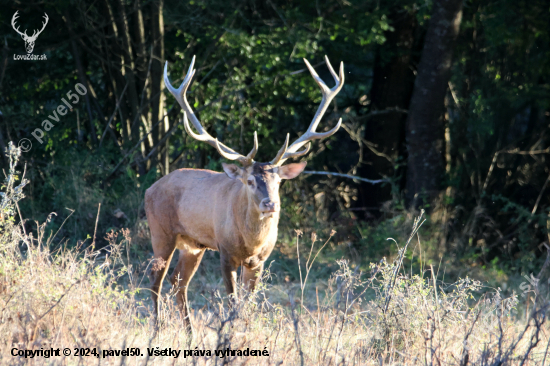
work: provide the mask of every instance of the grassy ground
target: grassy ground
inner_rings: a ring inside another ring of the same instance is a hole
[[[70,249],[53,245],[54,235],[47,234],[45,223],[38,224],[32,234],[16,223],[16,205],[24,185],[16,185],[16,174],[12,168],[2,196],[2,218],[0,222],[0,364],[113,364],[272,365],[401,365],[405,364],[442,365],[541,365],[548,363],[549,327],[546,321],[546,305],[536,286],[526,293],[506,295],[499,289],[489,289],[470,277],[459,278],[451,283],[444,282],[441,269],[425,263],[421,271],[415,271],[402,264],[415,245],[422,242],[416,233],[422,222],[419,218],[403,229],[411,233],[408,241],[393,244],[399,248],[390,260],[383,259],[366,269],[345,260],[336,260],[331,268],[316,256],[317,251],[330,249],[331,235],[307,238],[297,236],[294,256],[276,254],[259,289],[253,294],[241,293],[243,299],[233,308],[228,307],[217,264],[217,253],[208,252],[188,291],[193,309],[194,338],[182,330],[180,312],[175,307],[174,291],[165,281],[159,328],[154,320],[148,287],[149,253],[135,250],[148,240],[127,230],[107,234],[108,247],[100,251],[93,251],[93,245]],[[117,351],[138,348],[140,355],[123,355]],[[59,349],[59,354],[45,359],[43,351]],[[291,267],[288,262],[299,261]]]

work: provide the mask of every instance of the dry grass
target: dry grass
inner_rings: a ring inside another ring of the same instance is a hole
[[[357,267],[351,268],[347,261],[338,261],[339,269],[326,281],[310,278],[310,272],[318,249],[303,248],[300,283],[272,286],[265,280],[256,293],[247,295],[230,311],[219,287],[212,286],[202,308],[194,310],[193,320],[197,335],[193,339],[182,331],[180,315],[175,306],[174,291],[164,291],[162,314],[158,331],[152,318],[146,272],[151,263],[133,263],[129,253],[131,239],[128,231],[109,234],[108,253],[84,249],[50,251],[52,238],[44,237],[44,225],[37,227],[35,234],[25,233],[15,221],[17,197],[12,194],[18,188],[13,185],[5,187],[6,210],[0,223],[0,340],[2,347],[0,364],[176,364],[211,365],[225,364],[322,365],[393,365],[412,364],[435,365],[544,365],[549,343],[546,306],[540,298],[532,301],[537,304],[520,319],[516,310],[517,297],[503,298],[498,290],[474,299],[482,284],[467,277],[452,284],[440,282],[434,269],[418,274],[406,274],[401,264],[408,242],[392,264],[384,260],[371,265],[371,273],[361,273]],[[13,348],[20,350],[71,349],[72,356],[26,358],[10,354]],[[114,356],[102,358],[104,351],[139,347],[143,356]],[[148,356],[148,349],[167,349],[182,351],[177,359],[172,356]],[[74,356],[74,348],[97,349],[99,356]],[[236,352],[248,349],[259,351],[259,356],[238,356]],[[235,350],[235,355],[216,356],[216,350]],[[417,220],[411,238],[422,222]],[[320,249],[325,241],[316,245]]]

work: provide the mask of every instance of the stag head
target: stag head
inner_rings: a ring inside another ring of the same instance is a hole
[[[164,72],[164,79],[166,87],[175,98],[184,111],[184,126],[188,134],[195,139],[206,143],[216,148],[220,155],[229,160],[238,161],[243,167],[232,164],[223,164],[223,169],[229,178],[241,180],[246,187],[249,195],[256,204],[261,219],[278,215],[280,206],[279,193],[279,185],[283,179],[292,179],[299,175],[305,168],[306,162],[283,165],[287,159],[300,157],[308,153],[311,141],[326,138],[332,135],[340,128],[342,120],[339,120],[335,127],[325,132],[316,132],[317,128],[330,103],[344,85],[344,74],[343,63],[340,64],[339,74],[335,72],[325,55],[325,62],[335,82],[335,86],[331,89],[327,86],[307,60],[304,61],[312,76],[320,88],[322,95],[322,101],[313,119],[305,133],[291,144],[289,146],[289,134],[287,134],[285,142],[274,159],[267,163],[254,162],[254,158],[258,150],[258,141],[256,131],[254,135],[254,142],[252,150],[245,156],[240,154],[211,136],[202,125],[194,113],[186,98],[186,93],[195,73],[194,65],[195,61],[194,57],[183,81],[179,88],[174,88],[169,81],[167,73],[168,62],[166,62]],[[189,124],[189,120],[198,132],[194,133]]]
[[[25,43],[26,52],[30,54],[33,51],[36,39],[41,33],[47,25],[49,19],[46,12],[44,16],[45,20],[42,25],[42,29],[38,30],[34,30],[32,36],[27,36],[27,29],[23,32],[19,31],[19,26],[16,26],[16,20],[18,17],[18,11],[12,16],[12,21],[11,23],[14,30],[21,36]]]

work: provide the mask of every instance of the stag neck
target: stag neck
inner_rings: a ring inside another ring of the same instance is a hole
[[[263,244],[265,240],[272,232],[274,229],[276,232],[279,219],[279,212],[274,213],[272,217],[267,217],[260,220],[260,210],[253,197],[247,189],[245,185],[241,183],[239,194],[235,195],[234,201],[236,199],[233,212],[235,221],[246,246],[249,247],[256,247]],[[246,204],[237,204],[242,203],[246,202]]]

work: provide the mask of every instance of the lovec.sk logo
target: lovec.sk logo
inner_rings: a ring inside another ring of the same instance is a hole
[[[49,18],[45,12],[44,17],[45,20],[42,24],[42,28],[39,30],[34,29],[32,36],[27,35],[27,29],[23,32],[19,31],[19,26],[16,25],[16,21],[19,16],[17,10],[12,18],[11,23],[14,30],[21,36],[25,43],[25,47],[27,55],[14,55],[14,60],[46,60],[46,55],[33,55],[32,52],[34,48],[37,37],[42,33],[48,23]]]

